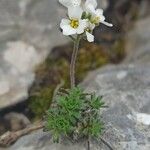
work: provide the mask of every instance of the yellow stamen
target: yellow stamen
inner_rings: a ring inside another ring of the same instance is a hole
[[[70,23],[71,27],[76,29],[79,25],[79,21],[76,19],[71,19]]]
[[[84,30],[90,33],[91,31],[91,29],[89,28],[87,28]]]
[[[91,19],[91,23],[96,24],[96,25],[99,24],[100,20],[100,17],[97,16]]]

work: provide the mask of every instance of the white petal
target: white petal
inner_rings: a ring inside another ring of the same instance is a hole
[[[63,26],[68,25],[70,22],[70,20],[66,19],[62,19],[60,25],[61,28],[63,28]]]
[[[88,25],[89,29],[92,30],[95,28],[95,24],[93,24],[89,22]]]
[[[80,6],[81,2],[81,0],[59,0],[60,3],[64,6],[68,8],[69,7]]]
[[[90,5],[89,4],[93,5],[94,8],[98,7],[97,6],[97,0],[86,0],[85,5],[86,6]]]
[[[72,4],[72,6],[77,7],[81,5],[81,0],[70,0]]]
[[[89,42],[93,42],[94,41],[94,37],[91,33],[87,32],[86,33],[87,39]]]
[[[59,1],[63,6],[68,7],[72,6],[71,0],[59,0]]]
[[[85,30],[87,27],[87,20],[85,19],[83,20],[79,20],[79,27],[75,30],[77,30],[77,34],[82,34]]]
[[[104,21],[102,22],[101,23],[107,26],[112,27],[114,25],[112,24]]]
[[[64,27],[63,25],[62,31],[63,29],[63,34],[66,35],[71,35],[76,34],[76,30],[69,25],[65,25]]]
[[[96,11],[96,15],[101,16],[99,15],[103,15],[103,9],[97,9]]]
[[[90,13],[95,14],[96,13],[95,10],[94,6],[92,4],[89,4],[85,5],[85,11],[89,12]]]
[[[69,7],[68,10],[68,14],[70,19],[81,19],[81,18],[83,11],[81,7]]]
[[[100,22],[104,22],[105,18],[105,17],[106,16],[102,15],[97,16],[100,18]]]

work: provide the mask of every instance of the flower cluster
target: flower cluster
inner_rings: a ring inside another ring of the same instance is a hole
[[[88,41],[91,42],[95,41],[94,40],[93,31],[95,27],[102,23],[110,27],[114,26],[113,25],[105,21],[105,18],[103,14],[103,10],[101,9],[97,9],[97,0],[86,0],[84,3],[83,0],[59,0],[60,3],[68,9],[68,19],[62,19],[61,24],[60,22],[60,27],[62,30],[64,35],[69,36],[77,34],[81,34],[86,36]]]

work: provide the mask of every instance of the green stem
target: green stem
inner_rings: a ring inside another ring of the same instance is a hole
[[[70,39],[73,41],[75,41],[75,38],[73,36],[69,35]]]
[[[74,42],[74,46],[71,60],[70,69],[70,76],[71,84],[71,88],[75,87],[75,68],[77,56],[79,48],[80,39],[81,39],[80,35],[79,34]]]
[[[87,142],[87,150],[90,150],[90,131],[89,130],[91,119],[90,115],[91,111],[90,109],[90,113],[89,111],[87,115],[88,115],[88,129]]]

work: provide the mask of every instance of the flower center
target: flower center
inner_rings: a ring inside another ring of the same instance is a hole
[[[71,27],[76,29],[79,25],[79,21],[76,19],[71,19],[70,23]]]
[[[100,18],[101,17],[97,16],[91,19],[91,23],[96,24],[96,25],[100,23]]]
[[[89,28],[87,28],[84,30],[90,33],[93,31]]]

